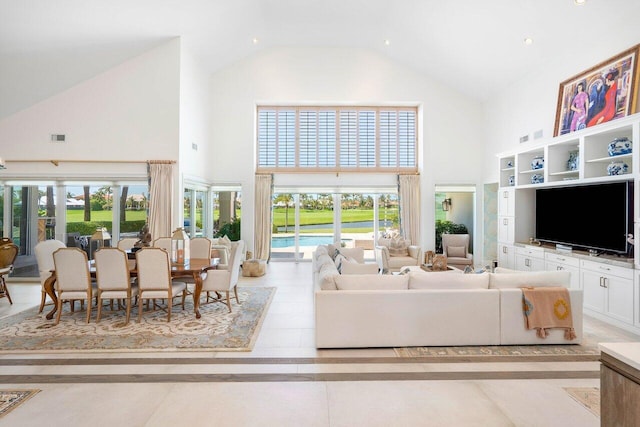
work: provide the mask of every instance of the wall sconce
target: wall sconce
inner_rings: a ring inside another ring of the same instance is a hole
[[[445,211],[449,211],[452,205],[451,198],[445,198],[442,202],[442,210]]]

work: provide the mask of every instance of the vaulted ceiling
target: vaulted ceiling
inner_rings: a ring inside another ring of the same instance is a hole
[[[491,95],[528,75],[562,60],[575,61],[595,50],[616,53],[640,41],[640,27],[636,22],[640,12],[640,0],[587,0],[585,5],[576,6],[573,0],[392,0],[35,0],[0,0],[0,119],[53,95],[174,37],[182,36],[182,42],[211,73],[259,50],[283,46],[369,48],[442,82],[446,82],[479,101],[486,101]],[[524,45],[525,37],[533,38],[532,45]]]

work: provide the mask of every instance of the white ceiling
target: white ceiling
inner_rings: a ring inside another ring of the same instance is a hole
[[[585,6],[575,6],[572,0],[279,0],[0,0],[0,119],[53,95],[174,37],[181,36],[185,47],[192,50],[211,73],[259,50],[280,46],[348,47],[370,49],[455,87],[481,101],[542,67],[587,56],[594,51],[616,53],[640,42],[640,0],[588,0]],[[533,37],[534,43],[528,47],[523,44],[524,37]],[[255,46],[251,41],[255,36],[260,40]],[[618,46],[609,46],[613,39]]]

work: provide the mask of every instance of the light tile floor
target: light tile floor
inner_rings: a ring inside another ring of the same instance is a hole
[[[599,362],[434,363],[301,363],[299,357],[395,357],[393,349],[316,350],[314,346],[313,298],[310,263],[271,262],[266,276],[255,278],[241,278],[240,286],[278,286],[254,349],[250,352],[113,353],[101,354],[42,354],[0,355],[0,359],[81,359],[84,364],[0,365],[0,375],[30,375],[30,382],[20,384],[3,383],[0,388],[41,389],[39,394],[0,419],[0,426],[183,426],[524,426],[599,426],[599,419],[569,396],[562,387],[599,387]],[[14,303],[11,307],[6,299],[0,299],[0,318],[39,304],[40,286],[32,282],[9,283]],[[640,337],[585,316],[585,333],[601,341],[640,341]],[[184,364],[168,363],[154,364],[152,358],[220,358],[221,363]],[[117,359],[133,358],[145,357],[145,364],[118,363]],[[85,364],[91,358],[114,359],[112,364]],[[175,381],[149,382],[152,375],[175,377]],[[117,382],[120,375],[130,378],[131,374],[139,375],[140,382]],[[37,382],[42,375],[64,378],[69,382],[56,381]],[[206,380],[213,375],[223,375],[225,379]],[[525,379],[538,372],[540,379]],[[237,358],[239,363],[230,363],[227,358]],[[259,358],[277,358],[266,362]]]

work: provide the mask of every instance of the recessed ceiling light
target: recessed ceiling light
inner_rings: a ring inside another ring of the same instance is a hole
[[[390,40],[386,39],[384,41],[384,45],[387,46],[389,46],[391,44]]]
[[[533,39],[529,37],[525,38],[524,41],[525,45],[529,45],[533,44]]]
[[[258,38],[254,37],[252,40],[253,45],[254,44],[258,44],[259,41]]]
[[[585,4],[586,2],[586,0],[574,0],[574,4],[580,6]]]

